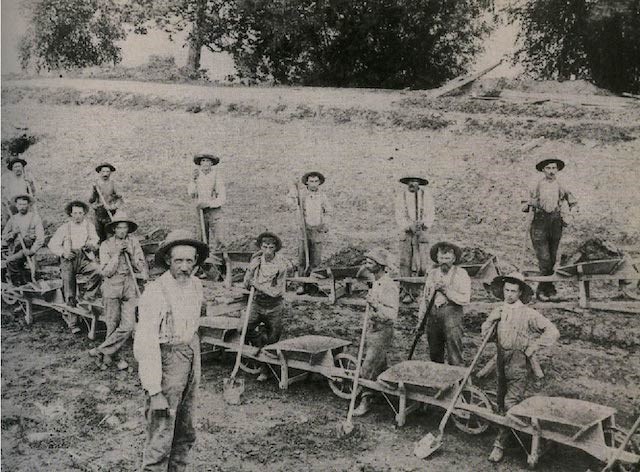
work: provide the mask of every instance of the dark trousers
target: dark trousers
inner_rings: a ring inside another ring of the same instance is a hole
[[[535,214],[530,229],[530,233],[532,244],[536,254],[541,275],[553,275],[558,249],[562,235],[563,224],[561,215],[559,211],[550,213],[539,210]],[[537,292],[547,296],[554,295],[556,292],[553,282],[542,282],[538,284]]]
[[[224,241],[224,217],[222,208],[202,208],[204,223],[204,228],[207,242],[212,253],[219,250],[222,246]],[[200,220],[200,209],[197,209],[198,217],[198,232],[202,241],[205,241],[202,231]]]
[[[309,253],[309,270],[319,267],[321,265],[322,257],[322,253],[324,238],[323,226],[313,227],[307,226],[306,230]],[[298,251],[299,261],[299,272],[301,276],[305,276],[309,274],[303,272],[306,264],[304,246],[304,241],[300,238]]]
[[[146,426],[146,441],[143,456],[142,471],[149,471],[178,472],[186,470],[189,453],[196,439],[196,433],[194,423],[196,408],[196,397],[200,376],[200,364],[199,341],[196,336],[196,342],[189,345],[161,345],[162,377],[161,389],[168,402],[171,413],[168,417],[161,412],[150,410],[150,397],[146,396],[145,410]]]
[[[27,259],[23,252],[22,247],[19,242],[13,246],[10,251],[12,254],[7,263],[7,272],[10,282],[16,286],[20,286],[31,282],[31,275],[30,270],[27,265]],[[25,238],[25,244],[29,249],[33,242]],[[35,265],[35,258],[32,257],[32,259]]]
[[[447,303],[439,307],[433,306],[432,311],[427,321],[426,330],[431,361],[439,363],[444,363],[446,351],[446,357],[449,365],[463,365],[463,360],[462,329],[463,311],[462,306],[449,303]]]
[[[282,301],[271,307],[262,306],[257,303],[253,303],[251,312],[249,318],[247,333],[247,342],[254,346],[261,347],[279,341],[283,331],[283,326],[282,319],[284,312],[284,305]],[[265,326],[262,330],[257,330],[258,326],[262,323]]]
[[[97,234],[101,242],[108,238],[108,233],[106,229],[106,226],[111,220],[110,214],[111,215],[115,214],[115,210],[111,211],[106,210],[104,206],[98,206],[95,210],[95,225]]]

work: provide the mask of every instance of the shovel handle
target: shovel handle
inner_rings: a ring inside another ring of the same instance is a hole
[[[235,362],[234,367],[230,376],[229,380],[233,380],[236,376],[240,367],[241,360],[243,349],[244,344],[248,327],[249,319],[251,312],[254,297],[255,293],[255,288],[256,287],[252,286],[250,292],[244,319],[241,334],[240,340]]]
[[[477,352],[462,381],[458,386],[453,399],[441,421],[439,427],[440,435],[442,436],[444,429],[449,418],[461,393],[470,377],[473,370],[478,361],[481,354],[488,343],[496,328],[498,322],[494,322],[485,336]]]
[[[95,189],[102,204],[105,209],[110,221],[112,221],[112,216],[107,204],[106,200],[104,197],[97,184],[94,184],[94,189]]]
[[[360,376],[362,360],[364,351],[364,347],[369,316],[369,304],[367,304],[365,311],[361,336],[357,360],[356,370],[354,376],[351,398],[347,418],[347,423],[351,422],[355,407],[355,403],[357,395],[358,385]]]
[[[35,264],[31,256],[27,255],[27,248],[21,231],[18,229],[18,238],[26,259],[29,266],[30,273],[33,283],[36,283],[36,269]]]
[[[435,291],[432,295],[427,308],[424,315],[421,320],[419,325],[413,342],[408,355],[408,360],[411,360],[413,356],[418,343],[424,331],[425,326],[429,315],[432,309],[434,304],[437,291]],[[426,295],[426,288],[423,294],[423,300]]]
[[[204,212],[202,208],[199,208],[200,228],[201,226],[202,239],[205,244],[208,244],[208,236],[206,233],[206,227],[204,217]]]

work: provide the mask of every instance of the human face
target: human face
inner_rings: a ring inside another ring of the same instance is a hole
[[[414,181],[410,181],[408,185],[408,190],[413,193],[415,193],[418,191],[420,186],[418,182]]]
[[[264,239],[261,244],[260,248],[263,254],[267,259],[271,259],[275,256],[276,250],[276,242],[271,239]]]
[[[23,164],[18,162],[16,162],[12,167],[12,171],[13,171],[15,175],[19,177],[19,176],[23,175],[24,169]]]
[[[520,297],[521,293],[521,289],[518,284],[514,283],[505,282],[503,289],[504,299],[506,303],[511,304],[516,302]]]
[[[121,239],[125,239],[129,231],[129,227],[128,223],[124,222],[119,222],[115,227],[114,231],[116,238]]]
[[[111,170],[107,167],[102,167],[100,170],[99,174],[102,179],[106,181],[107,180],[108,180],[111,174]]]
[[[197,262],[197,250],[192,246],[180,245],[172,248],[168,257],[168,262],[170,273],[177,281],[184,282],[189,278]]]
[[[543,167],[543,172],[546,178],[550,180],[554,179],[558,171],[557,163],[550,163]]]
[[[455,259],[455,255],[453,250],[449,249],[445,249],[439,248],[437,255],[437,261],[441,268],[447,270],[453,266]]]
[[[383,266],[379,264],[375,261],[373,259],[367,258],[366,258],[364,264],[365,268],[369,271],[374,274],[376,274],[382,270]]]
[[[306,183],[308,190],[313,191],[317,191],[320,185],[320,178],[317,176],[311,176],[307,178],[307,183]]]
[[[16,202],[16,206],[18,210],[19,213],[23,215],[27,213],[29,208],[29,204],[28,200],[24,199],[18,199]]]
[[[72,220],[77,224],[81,223],[84,219],[85,215],[85,212],[83,208],[78,206],[74,206],[73,208],[72,206],[71,216]]]
[[[205,158],[200,161],[200,166],[201,170],[204,174],[208,174],[212,169],[213,165],[213,161],[211,159]]]

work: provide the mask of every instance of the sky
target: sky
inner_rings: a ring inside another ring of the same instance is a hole
[[[122,65],[128,67],[145,63],[150,55],[167,55],[174,56],[178,65],[186,63],[187,49],[183,47],[185,34],[181,35],[175,35],[174,41],[170,41],[167,35],[158,31],[151,31],[146,35],[138,35],[132,34],[121,44],[123,58]],[[20,72],[20,65],[18,57],[17,47],[20,36],[24,33],[27,27],[27,22],[20,7],[24,0],[1,0],[1,70],[3,74]],[[493,64],[504,54],[512,51],[516,33],[516,29],[512,26],[505,26],[496,30],[487,40],[484,53],[479,56],[472,70],[479,70]],[[202,60],[202,67],[208,70],[210,79],[224,81],[225,77],[234,72],[233,61],[230,56],[224,53],[215,54],[203,49]],[[503,64],[490,73],[486,77],[497,77],[502,76],[513,77],[520,71],[507,64]],[[497,6],[509,0],[496,1]]]

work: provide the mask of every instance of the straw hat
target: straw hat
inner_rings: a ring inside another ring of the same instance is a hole
[[[372,260],[380,265],[387,267],[391,265],[389,252],[387,250],[380,248],[375,248],[365,254],[365,257]]]

